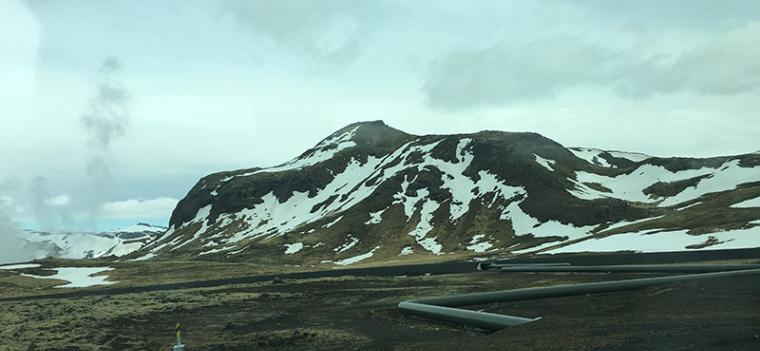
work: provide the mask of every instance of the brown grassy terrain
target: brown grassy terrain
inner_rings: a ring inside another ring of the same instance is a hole
[[[689,282],[626,292],[496,304],[472,307],[493,312],[529,317],[543,316],[541,321],[492,333],[435,322],[399,313],[395,307],[399,300],[482,290],[493,290],[639,277],[644,275],[572,274],[505,274],[493,272],[480,273],[409,277],[348,277],[278,281],[200,289],[63,299],[0,303],[0,350],[167,350],[172,341],[174,324],[180,320],[185,326],[184,339],[190,350],[332,350],[358,349],[367,350],[458,350],[471,349],[494,350],[635,350],[648,349],[671,350],[756,350],[760,344],[760,281],[753,276]]]

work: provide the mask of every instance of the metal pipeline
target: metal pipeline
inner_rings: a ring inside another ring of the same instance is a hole
[[[753,269],[760,269],[760,265],[754,264],[750,265],[616,265],[594,266],[552,266],[542,265],[522,266],[518,265],[512,266],[497,266],[502,272],[579,272],[587,272],[591,273],[595,272],[606,273],[704,273],[730,271]]]
[[[398,304],[398,308],[405,312],[442,321],[446,321],[475,327],[488,330],[495,330],[502,329],[507,327],[529,323],[539,319],[541,317],[533,319],[521,317],[497,314],[440,306],[419,303],[411,301],[405,301]]]
[[[602,282],[555,286],[549,287],[523,288],[491,292],[463,294],[450,296],[416,299],[402,302],[397,306],[402,312],[444,321],[448,321],[489,330],[497,330],[513,325],[524,324],[538,319],[510,316],[505,315],[503,319],[495,318],[493,313],[482,312],[452,308],[459,306],[478,305],[492,303],[580,295],[591,293],[609,292],[638,289],[654,285],[696,280],[738,276],[760,274],[760,269],[738,269],[727,271],[661,277],[643,278]],[[532,267],[533,269],[550,267]]]
[[[510,267],[534,267],[555,266],[570,266],[570,263],[566,262],[548,263],[524,263],[504,264],[489,262],[482,262],[477,265],[477,270],[487,270],[495,268]]]

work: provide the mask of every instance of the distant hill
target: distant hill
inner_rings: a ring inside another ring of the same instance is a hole
[[[751,247],[760,247],[760,154],[749,154],[702,159],[652,157],[644,154],[586,148],[567,148],[539,134],[487,131],[471,134],[415,136],[387,126],[381,121],[352,124],[335,132],[293,160],[272,168],[255,168],[211,174],[201,179],[175,207],[168,232],[129,258],[235,260],[274,264],[318,264],[345,265],[360,262],[429,258],[454,253],[469,255],[508,255],[532,252],[620,251],[667,251]]]
[[[130,227],[112,231],[95,233],[87,232],[57,232],[25,230],[20,238],[25,242],[25,250],[34,253],[34,257],[40,258],[51,257],[76,259],[93,258],[118,257],[124,256],[138,250],[152,241],[159,235],[165,232],[168,228],[142,223]]]

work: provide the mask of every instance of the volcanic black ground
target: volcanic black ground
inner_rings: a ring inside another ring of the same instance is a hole
[[[185,327],[184,338],[190,350],[549,350],[760,350],[760,277],[747,276],[684,282],[630,291],[475,306],[471,309],[528,317],[543,317],[539,321],[490,333],[401,314],[395,307],[400,300],[449,294],[654,276],[650,274],[575,274],[475,272],[473,263],[441,264],[333,272],[305,276],[284,275],[278,279],[263,275],[260,280],[170,289],[143,287],[143,291],[100,290],[96,296],[89,292],[73,296],[0,302],[0,350],[167,350],[172,341],[175,322],[181,321]],[[697,261],[693,255],[673,254],[649,255],[607,255],[559,257],[554,259],[580,264],[664,263]],[[760,262],[758,251],[700,253],[700,260],[743,259],[747,262]]]

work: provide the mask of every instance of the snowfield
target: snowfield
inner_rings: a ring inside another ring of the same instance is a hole
[[[716,168],[710,168],[692,169],[675,172],[670,171],[663,167],[646,164],[642,165],[630,173],[620,175],[616,177],[610,177],[581,171],[576,172],[577,182],[582,183],[597,183],[611,190],[611,193],[600,191],[578,184],[580,189],[570,190],[570,193],[582,199],[598,199],[610,197],[633,202],[654,203],[662,207],[676,205],[699,197],[708,193],[734,189],[740,184],[760,180],[760,168],[752,167],[741,167],[738,160],[732,160]],[[702,177],[694,187],[689,187],[672,197],[662,198],[644,194],[644,189],[658,182],[669,183],[691,179],[698,177]]]
[[[760,247],[760,226],[747,229],[725,231],[696,236],[687,234],[687,230],[666,231],[653,234],[637,233],[624,233],[597,239],[598,238],[589,239],[573,244],[544,252],[547,253],[602,252],[624,251],[649,252],[661,252],[698,250],[731,249]],[[703,248],[687,248],[687,246],[703,244],[711,236],[717,239],[718,244],[707,246]]]
[[[107,267],[63,267],[61,268],[54,268],[56,274],[49,276],[39,276],[27,274],[21,274],[24,276],[39,279],[50,279],[67,281],[70,283],[56,286],[56,288],[76,288],[89,287],[101,285],[110,285],[118,282],[107,281],[108,275],[92,276],[99,273],[113,270],[113,268]]]
[[[139,224],[127,228],[98,233],[47,232],[43,231],[24,231],[19,233],[18,237],[35,248],[35,258],[55,257],[71,259],[100,258],[111,256],[123,257],[144,247],[160,234],[164,232],[167,228],[143,224]]]

